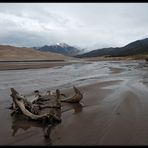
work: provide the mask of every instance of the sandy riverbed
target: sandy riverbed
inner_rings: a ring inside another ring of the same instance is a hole
[[[106,61],[102,62],[93,62],[79,63],[56,68],[57,67],[35,70],[8,70],[0,72],[0,116],[1,121],[0,122],[0,145],[148,145],[148,97],[148,64],[143,61]],[[51,127],[49,134],[51,138],[47,139],[44,138],[44,130],[42,126],[36,123],[17,119],[13,119],[10,115],[11,110],[7,109],[11,103],[10,92],[10,87],[14,86],[19,92],[30,96],[32,91],[37,88],[43,91],[49,89],[59,88],[64,93],[68,95],[73,93],[72,85],[77,86],[82,91],[84,99],[78,104],[62,104],[62,122],[55,126]]]
[[[17,70],[30,69],[34,69],[45,68],[49,68],[57,66],[61,66],[71,64],[72,62],[61,61],[51,62],[53,61],[49,62],[51,61],[47,62],[41,61],[35,62],[31,61],[33,62],[23,62],[19,61],[21,62],[0,62],[0,70]]]

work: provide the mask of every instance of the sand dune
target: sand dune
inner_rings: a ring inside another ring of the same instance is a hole
[[[17,47],[6,45],[0,45],[0,61],[7,60],[65,60],[67,57],[63,55],[55,53],[47,53],[35,50],[31,48],[27,48],[21,47],[23,48]]]

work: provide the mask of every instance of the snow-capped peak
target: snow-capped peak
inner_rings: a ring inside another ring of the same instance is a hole
[[[69,47],[69,45],[65,43],[56,43],[56,45],[63,47]]]

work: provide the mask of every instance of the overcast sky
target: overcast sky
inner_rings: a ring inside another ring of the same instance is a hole
[[[57,43],[62,42],[72,45],[91,50],[93,49],[113,46],[111,47],[123,46],[133,41],[140,39],[147,38],[148,36],[148,3],[0,3],[0,44],[6,44],[18,46],[27,46],[27,47],[48,45]]]

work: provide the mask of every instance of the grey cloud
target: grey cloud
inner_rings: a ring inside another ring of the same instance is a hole
[[[0,36],[0,38],[1,44],[5,44],[6,46],[6,44],[18,46],[30,47],[37,46],[42,46],[46,44],[52,44],[53,42],[55,43],[59,41],[58,37],[53,34],[50,34],[50,37],[49,34],[45,32],[42,34],[41,34],[38,32],[29,32],[21,30],[17,31],[13,30],[14,31],[10,31],[9,34],[8,34],[4,36]]]
[[[148,21],[147,17],[148,11],[148,4],[136,3],[73,3],[75,4],[67,3],[23,3],[25,4],[17,3],[0,3],[0,44],[11,44],[19,46],[41,46],[45,44],[52,44],[58,42],[65,42],[69,44],[78,46],[90,49],[106,47],[113,46],[123,46],[126,44],[135,40],[148,37],[148,30],[147,32]]]

